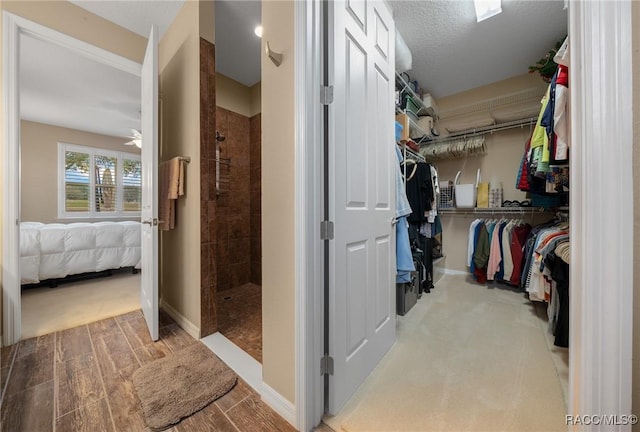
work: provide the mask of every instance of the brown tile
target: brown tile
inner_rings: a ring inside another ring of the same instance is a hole
[[[9,366],[13,360],[18,349],[18,343],[9,346],[5,346],[0,349],[0,368],[4,368]]]
[[[57,416],[59,417],[88,404],[92,404],[101,399],[105,396],[99,370],[93,354],[88,354],[63,362],[58,362],[56,371],[57,395],[58,399],[57,408]]]
[[[201,274],[201,287],[208,286],[211,272],[211,268],[210,266],[211,262],[210,255],[217,253],[213,248],[213,243],[202,243],[200,247],[200,252],[201,258],[200,262]]]
[[[211,431],[222,432],[237,432],[236,428],[215,404],[211,404],[200,411],[184,419],[174,427],[176,432],[207,432]]]
[[[261,266],[262,262],[260,261],[253,261],[251,265],[251,283],[261,285],[262,281],[262,271]]]
[[[250,211],[250,207],[249,194],[248,184],[246,184],[246,187],[236,190],[234,194],[232,194],[232,199],[230,199],[229,208],[229,214],[242,214]],[[246,182],[249,180],[239,180],[239,182]]]
[[[151,338],[145,318],[141,316],[123,322],[120,325],[125,336],[133,349],[149,344],[153,342]]]
[[[235,215],[233,216],[229,216],[228,220],[229,222],[229,240],[232,241],[239,238],[243,238],[250,237],[251,233],[251,226],[248,217]]]
[[[171,318],[169,314],[167,314],[163,309],[159,309],[159,327],[167,326],[168,325],[175,324],[175,321]]]
[[[5,395],[11,395],[41,384],[53,379],[54,361],[53,338],[38,337],[30,340],[20,342],[20,346],[8,379]],[[25,342],[25,349],[21,346]]]
[[[228,222],[229,216],[223,213],[219,213],[217,217],[216,236],[218,245],[227,245],[229,237],[229,226]]]
[[[216,112],[216,127],[219,132],[223,135],[228,135],[228,115],[229,111],[220,107],[217,107]]]
[[[251,395],[255,394],[252,388],[243,380],[239,378],[235,387],[226,394],[214,402],[223,412],[225,412],[234,406],[245,398]]]
[[[193,338],[180,327],[176,324],[167,326],[160,329],[160,339],[174,352],[178,351],[183,348],[187,347],[196,342],[197,341]]]
[[[135,356],[126,339],[120,335],[110,335],[94,340],[95,351],[99,366],[103,377],[118,371],[132,365],[139,365],[138,361]]]
[[[261,231],[262,221],[262,217],[261,213],[257,212],[258,213],[251,213],[250,218],[251,236],[255,236],[254,232],[255,233],[260,233]]]
[[[161,341],[154,342],[135,349],[134,351],[142,366],[150,362],[164,357],[172,353],[171,351],[164,342],[160,340]]]
[[[61,417],[56,420],[56,429],[59,431],[90,432],[101,431],[114,431],[112,422],[110,418],[108,406],[105,398],[86,406],[67,414]]]
[[[243,400],[235,406],[226,412],[227,415],[236,426],[240,430],[244,432],[262,432],[271,431],[275,432],[296,431],[296,429],[260,400],[259,396],[253,395]]]
[[[209,229],[209,236],[210,242],[215,243],[217,242],[217,224],[218,222],[216,214],[216,209],[217,203],[214,199],[214,201],[208,201],[207,203],[208,211],[208,215],[209,219],[203,222],[208,225]]]
[[[5,389],[10,369],[10,365],[6,367],[0,368],[0,400],[2,397],[2,395]]]
[[[229,241],[229,262],[230,266],[244,262],[248,263],[250,260],[250,240],[249,236],[245,236],[247,237],[237,238]],[[233,268],[232,270],[231,270],[233,275]]]
[[[216,285],[217,289],[222,290],[227,290],[231,287],[231,283],[230,270],[228,264],[225,266],[219,265],[218,270],[217,268]]]
[[[53,412],[54,390],[53,380],[39,384],[39,385],[19,392],[5,399],[2,404],[1,422],[3,431],[19,432],[20,431],[30,432],[35,431],[53,431]]]
[[[136,393],[132,380],[133,373],[138,369],[138,365],[131,365],[116,372],[104,376],[105,387],[113,418],[114,425],[116,431],[141,431],[145,430],[145,423],[139,400]]]
[[[135,319],[141,316],[144,316],[142,315],[142,311],[143,310],[139,309],[138,310],[114,317],[117,322],[120,323],[131,319]]]
[[[42,352],[49,351],[53,352],[54,348],[54,334],[46,334],[48,335],[41,336],[20,341],[17,349],[16,358],[24,357],[37,351]]]
[[[200,205],[200,227],[201,231],[200,240],[201,243],[207,243],[211,241],[210,227],[209,220],[209,212],[208,201],[201,200]],[[204,183],[204,182],[201,178],[201,182]]]
[[[216,196],[216,217],[219,217],[221,213],[222,214],[227,214],[226,208],[227,210],[229,206],[229,194],[227,193],[223,193]]]
[[[89,333],[94,340],[100,337],[115,334],[120,334],[121,332],[120,326],[119,326],[117,321],[113,318],[109,318],[107,319],[88,324]]]
[[[250,275],[250,265],[248,261],[243,263],[233,264],[230,265],[230,281],[231,287],[235,287],[249,283]]]

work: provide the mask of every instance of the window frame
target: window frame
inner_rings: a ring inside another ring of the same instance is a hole
[[[68,219],[128,219],[140,217],[141,211],[124,211],[124,159],[130,160],[141,161],[140,154],[112,150],[96,147],[73,144],[62,142],[58,142],[58,158],[57,163],[58,179],[57,186],[58,202],[57,215],[59,220]],[[90,159],[89,176],[89,211],[79,211],[71,212],[66,210],[66,182],[65,178],[66,168],[66,151],[88,154]],[[116,210],[112,212],[100,212],[96,211],[95,199],[95,179],[93,174],[95,165],[95,156],[97,155],[116,158],[117,162],[115,177],[116,191]],[[139,183],[142,189],[142,175]]]

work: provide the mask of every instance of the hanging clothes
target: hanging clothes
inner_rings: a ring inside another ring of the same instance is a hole
[[[411,214],[412,211],[406,195],[400,167],[402,160],[402,154],[396,145],[396,155],[398,163],[396,166],[396,216],[397,220],[396,227],[396,264],[397,268],[396,277],[396,283],[407,283],[411,282],[411,272],[416,271],[413,261],[412,253],[409,240],[407,216]]]

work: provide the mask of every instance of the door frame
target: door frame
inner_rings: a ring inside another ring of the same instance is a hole
[[[19,231],[20,211],[20,134],[19,37],[23,34],[64,47],[93,60],[140,77],[141,73],[141,64],[111,52],[3,10],[2,53],[2,101],[3,105],[2,120],[3,127],[2,142],[2,160],[3,174],[2,199],[3,203],[2,216],[2,264],[3,336],[2,345],[8,345],[18,342],[21,337],[21,298],[20,275],[20,235]]]
[[[631,415],[633,328],[633,210],[633,99],[632,0],[603,1],[569,2],[571,117],[571,141],[575,150],[570,150],[571,166],[571,213],[570,320],[569,415]],[[616,430],[631,430],[631,425],[627,424]],[[575,425],[571,430],[583,430]]]
[[[602,0],[590,2],[568,2],[571,67],[571,128],[574,148],[584,150],[571,152],[571,208],[571,258],[571,336],[568,415],[631,414],[633,298],[633,191],[632,162],[633,142],[632,93],[629,87],[632,82],[632,51],[631,0],[612,2]],[[296,176],[298,188],[296,194],[296,402],[299,429],[308,432],[317,422],[318,391],[324,390],[319,375],[319,360],[323,352],[323,300],[317,296],[322,290],[321,242],[318,228],[322,206],[321,157],[313,161],[312,156],[322,143],[319,125],[321,112],[316,94],[321,82],[312,72],[322,68],[322,59],[306,50],[305,28],[316,38],[322,32],[322,15],[309,10],[317,6],[296,3],[296,36],[302,43],[296,44],[296,108],[306,107],[303,114],[299,109],[296,119],[297,152]],[[599,266],[592,265],[603,262],[615,263],[615,271],[598,274]],[[620,151],[604,153],[599,146],[600,142],[617,143]],[[605,226],[611,227],[607,236],[593,236],[593,230]],[[604,35],[612,42],[604,52],[600,50]],[[612,287],[606,298],[601,297],[603,286]],[[592,172],[607,172],[613,175],[591,176]],[[579,426],[568,426],[568,430],[584,430]],[[607,237],[626,242],[607,242]],[[629,424],[619,430],[630,430]],[[304,363],[310,356],[313,362]]]
[[[320,90],[322,75],[323,0],[295,1],[294,8],[295,62],[295,136],[296,142],[295,185],[295,340],[296,426],[301,431],[309,431],[320,422],[324,411],[324,379],[320,372],[320,363],[323,351],[324,323],[323,319],[324,301],[324,289],[323,242],[320,238],[320,223],[322,219],[323,199],[323,110],[320,101]]]

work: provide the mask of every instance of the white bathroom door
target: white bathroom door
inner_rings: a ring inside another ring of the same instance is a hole
[[[386,4],[381,1],[332,1],[330,40],[330,81],[334,86],[334,100],[329,106],[330,145],[329,202],[335,233],[334,240],[330,241],[329,299],[329,354],[333,359],[334,370],[329,379],[329,412],[335,414],[344,405],[375,367],[395,341],[395,229],[393,223],[395,212],[394,154],[395,28],[393,18]]]
[[[141,80],[141,121],[142,143],[141,154],[142,176],[142,207],[141,212],[142,230],[141,253],[142,258],[141,287],[141,303],[143,313],[153,340],[158,340],[159,336],[158,285],[158,120],[158,61],[156,27],[152,26],[142,67]]]

